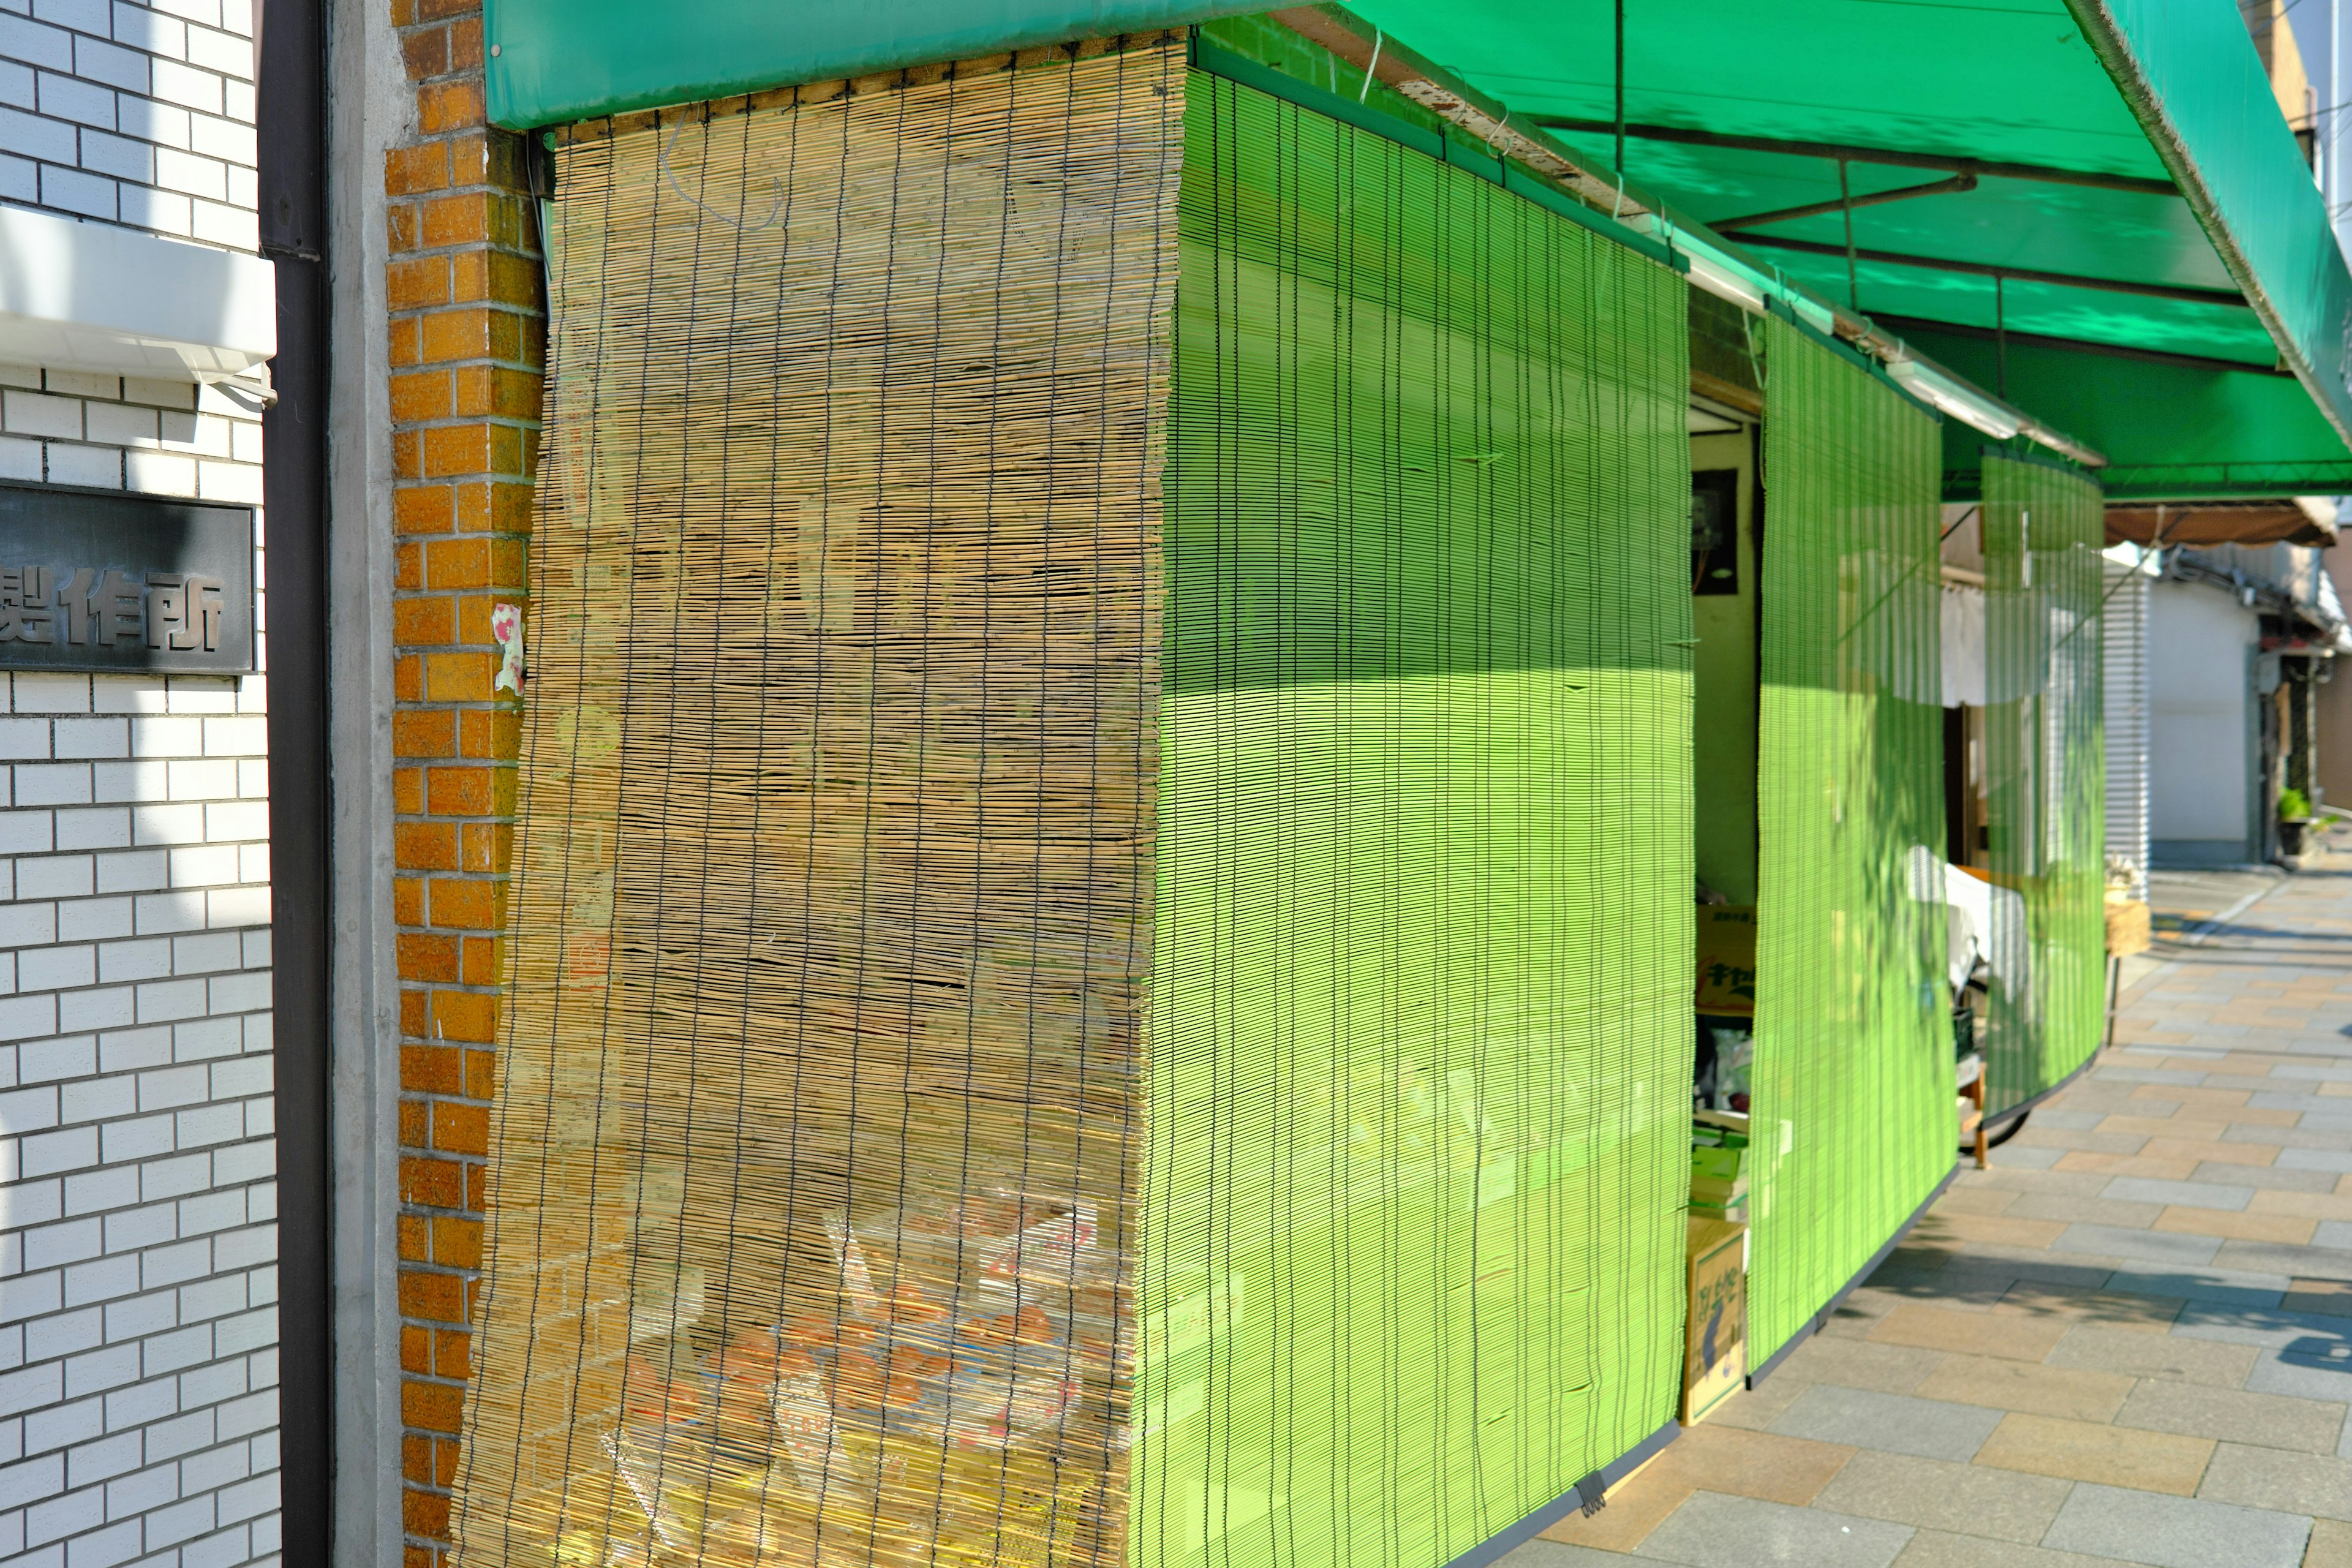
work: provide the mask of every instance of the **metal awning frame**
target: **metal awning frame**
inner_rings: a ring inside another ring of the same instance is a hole
[[[1858,313],[1824,300],[1707,225],[1696,222],[1618,174],[1592,165],[1539,123],[1514,122],[1508,109],[1340,5],[1328,3],[1272,11],[1266,17],[1486,143],[1496,154],[1602,215],[1670,247],[1686,261],[1692,283],[1759,315],[1776,300],[1794,319],[1853,347],[1879,363],[1906,391],[1988,436],[2002,440],[2020,436],[2086,468],[2105,467],[2105,455],[1950,371]]]

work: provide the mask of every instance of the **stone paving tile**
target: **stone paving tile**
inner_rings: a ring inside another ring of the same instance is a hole
[[[1956,1185],[1956,1191],[1978,1187],[1993,1187],[2014,1192],[2022,1196],[2068,1195],[2095,1198],[2108,1178],[2098,1173],[2049,1170],[2021,1171],[1997,1163],[1983,1172],[1964,1166]],[[1996,1159],[2002,1151],[1995,1151]]]
[[[2307,1516],[2229,1505],[2200,1499],[2158,1497],[2104,1485],[2082,1485],[2074,1489],[2042,1543],[2047,1546],[2168,1568],[2299,1568],[2312,1523]]]
[[[2352,1220],[2352,1196],[2335,1192],[2271,1191],[2259,1191],[2249,1205],[2249,1213],[2286,1215],[2318,1220]],[[2026,1201],[2026,1195],[2021,1194],[2016,1201]]]
[[[2344,1135],[2352,1135],[2352,1115],[2305,1113],[2296,1125],[2296,1130],[2306,1132],[2327,1132]],[[2337,1104],[2339,1110],[2343,1109],[2340,1100]]]
[[[1766,1430],[1812,1385],[1787,1373],[1785,1366],[1760,1383],[1730,1396],[1708,1415],[1708,1424],[1759,1431]]]
[[[2333,1337],[2347,1331],[2345,1320],[2326,1314],[2306,1314],[2272,1306],[2246,1305],[2210,1301],[2191,1301],[2185,1306],[2172,1331],[2175,1337],[2210,1340],[2276,1350],[2307,1337]]]
[[[1822,1490],[1816,1502],[1819,1508],[1891,1522],[2030,1544],[2038,1542],[2050,1527],[2070,1489],[2069,1482],[1906,1455],[1862,1451]]]
[[[2205,1112],[2228,1127],[2288,1128],[2295,1125],[2300,1118],[2294,1112],[2261,1110],[2250,1107],[2235,1107],[2225,1109],[2214,1108]]]
[[[2319,1148],[2289,1148],[2282,1151],[2276,1163],[2280,1167],[2327,1172],[2340,1174],[2352,1173],[2352,1151],[2339,1145],[2336,1147]]]
[[[2150,1085],[2108,1084],[2082,1081],[2048,1103],[2053,1108],[2072,1110],[2149,1114],[2159,1105],[2169,1104],[2177,1108],[2181,1103],[2176,1096],[2188,1091]]]
[[[2249,1101],[2250,1108],[2292,1110],[2305,1113],[2339,1114],[2345,1110],[2342,1105],[2308,1091],[2291,1092],[2273,1090],[2254,1094]]]
[[[1723,1426],[1710,1422],[1685,1430],[1637,1473],[1610,1490],[1603,1509],[1592,1515],[1573,1514],[1543,1531],[1544,1540],[1616,1552],[1630,1551],[1696,1490],[1705,1489],[1801,1506],[1809,1502],[1855,1453],[1851,1447]]]
[[[2021,1279],[2010,1286],[1993,1308],[1995,1314],[2018,1315],[2095,1324],[2159,1334],[2165,1333],[2180,1310],[2180,1300],[2130,1293],[2082,1289]]]
[[[2352,1340],[2315,1337],[2263,1352],[2249,1373],[2245,1386],[2252,1391],[2290,1396],[2333,1405],[2352,1402],[2352,1359],[2331,1365],[2314,1363],[2318,1353],[2332,1352],[2340,1356],[2352,1355]]]
[[[2131,1098],[2137,1100],[2168,1101],[2177,1106],[2195,1108],[2201,1113],[2245,1107],[2249,1091],[2200,1088],[2142,1086],[2131,1091]]]
[[[1964,1185],[1956,1184],[1938,1201],[1929,1219],[1949,1215],[1998,1215],[2025,1194],[2017,1190],[1974,1184]]]
[[[2174,1207],[2164,1211],[2152,1228],[2160,1232],[2213,1237],[2230,1240],[2242,1240],[2301,1245],[2309,1244],[2317,1223],[2308,1218],[2272,1214],[2255,1214],[2193,1207]]]
[[[2255,1189],[2201,1181],[2167,1182],[2119,1176],[2109,1183],[2102,1196],[2124,1201],[2167,1205],[2187,1205],[2215,1209],[2240,1210],[2247,1206]]]
[[[1874,1280],[1854,1288],[1842,1300],[1838,1311],[1841,1316],[1866,1319],[1874,1322],[1888,1315],[1905,1303],[1905,1298],[1901,1293],[1880,1286]],[[1987,1301],[1984,1309],[1989,1310],[1990,1302]]]
[[[2031,1147],[2020,1149],[2013,1142],[1994,1152],[1996,1163],[2004,1167],[2047,1169],[2056,1164],[2063,1151]]]
[[[2352,1280],[2352,1251],[2312,1246],[2294,1247],[2251,1241],[2226,1241],[2210,1260],[2220,1267],[2320,1278]]]
[[[1895,1568],[2114,1568],[2114,1558],[2094,1557],[1978,1537],[1922,1529],[1895,1560]]]
[[[2110,1289],[2221,1302],[2242,1306],[2274,1308],[2291,1283],[2288,1276],[2210,1268],[2189,1271],[2158,1269],[2143,1266],[2118,1268],[2105,1282]]]
[[[2342,1432],[2345,1405],[2302,1399],[2148,1378],[2135,1386],[2111,1419],[2118,1426],[2315,1454],[2334,1455]]]
[[[1892,1298],[1931,1300],[1940,1305],[1990,1311],[2017,1281],[2017,1277],[2004,1269],[1997,1271],[1954,1268],[1950,1269],[1894,1271],[1883,1268],[1873,1277],[1872,1285]]]
[[[2068,1152],[2092,1152],[2123,1155],[2137,1154],[2147,1142],[2147,1135],[2098,1131],[2044,1128],[2032,1121],[2010,1142],[2009,1147],[2050,1148]]]
[[[2098,1123],[2098,1131],[2137,1135],[2147,1138],[2196,1141],[2217,1139],[2224,1124],[2218,1121],[2200,1121],[2187,1117],[2158,1116],[2144,1114],[2109,1114]],[[2042,1125],[2042,1119],[2037,1114],[2031,1124]]]
[[[2099,1173],[2111,1178],[2119,1175],[2167,1180],[2186,1180],[2192,1175],[2199,1162],[2178,1159],[2155,1159],[2096,1152],[2074,1151],[2062,1154],[2053,1169],[2067,1173]]]
[[[1759,1568],[1788,1563],[1798,1568],[1887,1568],[1913,1534],[1909,1527],[1701,1490],[1642,1542],[1636,1555],[1702,1568]]]
[[[2164,1379],[2231,1389],[2241,1387],[2261,1354],[2258,1347],[2193,1340],[2175,1334],[2152,1334],[2085,1325],[2072,1329],[2048,1359],[2048,1365],[2117,1373],[2139,1378]]]
[[[1937,1299],[1971,1304],[1982,1303],[1988,1291],[1995,1301],[2021,1283],[2031,1283],[2056,1289],[2092,1289],[2105,1286],[2115,1268],[2072,1257],[2057,1257],[2047,1253],[2016,1258],[1990,1258],[1980,1248],[1897,1255],[1873,1276],[1872,1283],[1893,1293],[1907,1296],[1940,1289],[1950,1293]]]
[[[2323,1173],[2263,1164],[2207,1161],[2199,1163],[2192,1179],[2200,1183],[2259,1189],[2280,1189],[2318,1192],[2332,1191],[2333,1183],[2322,1185]]]
[[[2321,1518],[2315,1519],[2303,1568],[2352,1568],[2352,1524]]]
[[[2040,1362],[2064,1334],[2066,1324],[1994,1316],[1989,1310],[1981,1312],[1908,1302],[1897,1307],[1870,1331],[1868,1338],[1874,1342],[2032,1362]]]
[[[2160,1205],[2120,1202],[2101,1197],[2058,1194],[2011,1194],[2011,1215],[2017,1218],[2102,1224],[2131,1228],[2150,1228],[2162,1212]]]
[[[2217,1239],[2132,1230],[2115,1226],[2078,1224],[2068,1226],[2051,1245],[2053,1251],[2094,1254],[2107,1257],[2200,1266],[2212,1260],[2224,1243]]]
[[[2339,1316],[2352,1318],[2352,1285],[2342,1281],[2314,1279],[2296,1279],[2280,1305],[2283,1310],[2308,1315]]]
[[[2113,1421],[2135,1388],[2132,1377],[2095,1371],[2032,1364],[1987,1357],[1954,1355],[1946,1359],[1910,1391],[1924,1398],[2084,1421]],[[2325,1447],[2332,1452],[2336,1434],[2331,1431]]]
[[[1523,1544],[1497,1561],[1498,1568],[1623,1568],[1623,1559],[1614,1552],[1558,1542],[1540,1536]]]
[[[1898,1395],[1817,1384],[1810,1386],[1768,1429],[1778,1434],[1926,1458],[1968,1461],[2003,1421],[2021,1418],[1974,1407]]]
[[[2224,1502],[2352,1521],[2352,1466],[2340,1458],[2285,1453],[2274,1448],[2226,1444],[2218,1448],[2198,1495]]]
[[[2223,1133],[2223,1142],[2273,1147],[2282,1155],[2287,1150],[2332,1151],[2343,1149],[2346,1138],[2321,1131],[2305,1130],[2299,1127],[2270,1127],[2233,1124]]]
[[[1925,1239],[1947,1239],[1966,1242],[1992,1242],[2024,1247],[2046,1247],[2067,1227],[2063,1222],[2000,1215],[1987,1215],[1960,1213],[1938,1213],[1923,1220],[1919,1228]]]
[[[1909,1394],[1947,1359],[1945,1352],[1908,1346],[1876,1343],[1867,1341],[1816,1336],[1794,1351],[1772,1376],[1793,1375],[1803,1381],[1895,1394]]]
[[[2211,1138],[2194,1139],[2151,1137],[2137,1157],[2144,1162],[2188,1162],[2200,1164],[2207,1162],[2225,1162],[2236,1163],[2266,1164],[2275,1156],[2279,1144],[2268,1138],[2259,1142],[2232,1141],[2228,1135],[2239,1126],[2234,1122],[2221,1125]]]
[[[2021,1414],[2006,1415],[1975,1457],[1979,1464],[2069,1479],[2112,1482],[2142,1490],[2188,1496],[2195,1490],[2214,1447],[2212,1440],[2176,1435],[2144,1432],[2105,1425]]]

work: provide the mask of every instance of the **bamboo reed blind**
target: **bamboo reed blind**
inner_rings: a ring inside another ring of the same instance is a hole
[[[2089,477],[2042,462],[1985,456],[1982,541],[1988,577],[1988,664],[1995,701],[1987,711],[1988,809],[1993,877],[2021,898],[1996,908],[1996,919],[2022,906],[2024,940],[1996,940],[1996,949],[2023,957],[2023,973],[1994,976],[1987,1027],[1988,1111],[1999,1111],[2051,1088],[2094,1055],[2104,1034],[2106,968],[2103,906],[2105,835],[2103,497]]]
[[[1944,953],[1938,526],[1940,434],[1936,421],[1887,385],[1777,317],[1764,321],[1765,383],[1759,892],[1749,1293],[1751,1363],[1778,1351],[1873,1257],[1953,1165],[1957,1142],[1954,1059]]]
[[[488,1274],[456,1524],[463,1563],[670,1564],[1441,1563],[1554,1499],[1671,1417],[1678,1383],[1691,974],[1685,290],[1672,273],[1425,156],[1182,67],[1156,48],[574,141],[564,157],[552,239],[555,392],[541,492],[514,939]]]
[[[1671,1418],[1679,1382],[1692,973],[1685,286],[1670,272],[1452,167],[1234,83],[1195,74],[1188,97],[1160,726],[1158,882],[1131,1554],[1145,1564],[1440,1565],[1524,1517]]]
[[[534,544],[530,671],[487,1271],[455,1524],[461,1563],[790,1565],[1112,1563],[1123,1555],[1133,1207],[1151,914],[1160,455],[1175,274],[1182,49],[1169,43],[1100,58],[669,122],[568,146],[551,231],[553,392]]]

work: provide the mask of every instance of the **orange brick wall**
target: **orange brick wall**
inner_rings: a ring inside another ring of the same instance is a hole
[[[523,140],[485,123],[480,0],[391,0],[407,72],[416,92],[417,139],[387,155],[389,342],[396,490],[394,793],[401,1060],[399,1231],[404,1506],[407,1568],[438,1568],[445,1554],[478,1264],[502,926],[514,797],[520,701],[491,687],[499,658],[488,629],[494,602],[523,603],[530,492],[538,435],[545,315],[535,213],[526,192]]]

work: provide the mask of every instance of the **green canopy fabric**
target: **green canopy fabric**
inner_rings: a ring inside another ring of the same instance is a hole
[[[2258,457],[2304,483],[2315,467],[2344,460],[2352,412],[2345,355],[2352,289],[2324,205],[2232,7],[2019,0],[1962,7],[1865,0],[1796,0],[1764,7],[1732,0],[1693,0],[1669,8],[1628,6],[1625,37],[1626,174],[1822,296],[1866,314],[2176,355],[2268,372],[2284,361],[2321,414],[2281,453],[2276,397],[2227,397],[2192,420],[2160,416],[2135,467],[2239,462],[2235,491],[2281,489],[2249,462]],[[1362,15],[1507,105],[1514,119],[1549,125],[1595,164],[1614,156],[1613,10],[1600,4],[1546,9],[1520,0],[1363,0]],[[1974,186],[1861,206],[1837,211],[1758,224],[1748,219],[1965,176]],[[2009,399],[2096,447],[2098,440],[2014,384]]]
[[[1140,1215],[1130,1563],[1154,1568],[1444,1564],[1551,1501],[1671,1421],[1682,1368],[1692,980],[1686,288],[1675,271],[1423,153],[1204,71],[1188,80],[1158,685],[1150,1074]]]
[[[2324,419],[2298,419],[2283,452],[2275,393],[2221,399],[2225,426],[2163,419],[2137,468],[2234,466],[2234,490],[2276,490],[2350,458],[2352,286],[2324,207],[2233,8],[2140,0],[2007,0],[1962,7],[1874,0],[1691,1],[1627,9],[1624,83],[1628,178],[1739,241],[1751,255],[1822,296],[1873,316],[2178,356],[2266,374],[2284,363]],[[780,13],[754,0],[672,0],[656,26],[625,0],[485,0],[490,112],[500,124],[525,127],[1248,11],[1231,0],[857,0]],[[1614,154],[1613,7],[1516,0],[1361,0],[1362,19],[1508,107],[1513,123],[1547,125],[1595,166]],[[1943,190],[1853,208],[1850,258],[1845,211],[1779,217],[1790,209],[1927,186]],[[2063,414],[2033,405],[2028,384],[2010,399],[2064,429]]]
[[[1949,1174],[1956,1147],[1953,1058],[1943,968],[1940,652],[1937,603],[1937,422],[1894,388],[1776,316],[1762,323],[1766,516],[1762,542],[1756,1001],[1751,1149],[1750,1367],[1761,1364],[1810,1327]]]

